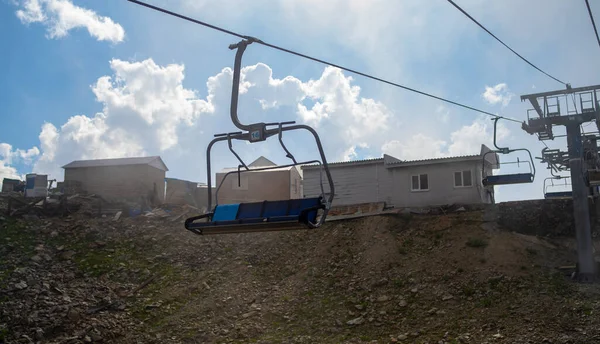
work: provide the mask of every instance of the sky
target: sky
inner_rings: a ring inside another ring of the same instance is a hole
[[[64,174],[61,166],[78,159],[160,155],[168,167],[168,177],[206,182],[206,148],[214,134],[236,131],[229,116],[234,51],[228,49],[229,44],[239,42],[238,38],[159,13],[124,0],[105,2],[90,0],[0,0],[0,68],[3,76],[0,80],[0,178],[23,178],[27,172],[45,173],[60,181]],[[562,89],[562,85],[532,68],[498,43],[446,1],[342,0],[321,1],[313,0],[248,1],[238,0],[147,0],[152,4],[272,43],[503,116],[525,121],[530,104],[520,101],[519,95]],[[313,126],[321,136],[328,162],[381,157],[384,153],[408,160],[480,153],[481,143],[492,147],[493,125],[490,117],[253,43],[244,54],[239,112],[240,122],[295,121]],[[597,84],[599,51],[584,1],[543,0],[519,1],[460,0],[456,2],[509,45],[544,70],[575,87]],[[545,166],[536,161],[536,180],[532,184],[496,187],[496,201],[543,198],[543,180],[549,176]],[[522,130],[519,123],[501,121],[498,130],[499,145],[527,149],[539,157],[543,144]],[[262,155],[279,164],[289,162],[276,139],[254,144],[237,141],[233,147],[248,163]],[[319,158],[314,141],[308,133],[291,133],[283,138],[298,160],[307,161]],[[225,145],[216,145],[212,154],[213,171],[238,164]],[[564,138],[548,142],[549,147],[567,149]],[[500,161],[524,160],[527,156],[516,154]],[[591,2],[592,10],[600,19],[600,3]],[[515,166],[501,168],[497,173],[512,172]]]

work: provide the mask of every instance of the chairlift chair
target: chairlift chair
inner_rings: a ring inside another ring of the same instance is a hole
[[[524,148],[510,149],[507,147],[498,147],[496,139],[497,127],[497,123],[500,117],[497,117],[493,119],[494,121],[494,139],[493,143],[497,150],[490,150],[483,155],[483,165],[482,172],[483,176],[482,183],[485,186],[516,184],[529,183],[533,182],[535,177],[535,167],[533,163],[533,158],[530,151]],[[522,161],[517,158],[517,160],[513,162],[506,162],[502,163],[498,162],[498,165],[518,164],[519,168],[521,164],[526,164],[529,168],[529,173],[521,173],[497,175],[486,175],[485,170],[486,156],[489,154],[509,154],[516,151],[526,151],[531,159],[528,161],[526,160]]]
[[[185,222],[185,228],[198,235],[274,231],[308,228],[318,228],[324,223],[334,197],[334,185],[321,142],[317,133],[312,127],[292,122],[242,124],[239,120],[237,112],[239,91],[240,75],[242,56],[248,45],[259,40],[251,37],[247,37],[238,43],[228,46],[232,50],[236,49],[230,113],[233,124],[242,131],[215,135],[207,148],[208,213],[188,218]],[[237,173],[238,183],[241,174],[315,163],[321,165],[321,195],[318,197],[233,204],[219,204],[218,193],[226,178]],[[277,135],[281,146],[292,163],[288,165],[259,168],[249,168],[234,150],[232,140],[240,140],[252,143],[264,141],[273,135]],[[230,150],[240,163],[237,171],[227,172],[217,188],[215,194],[216,207],[212,208],[211,159],[211,149],[214,144],[223,141],[227,141]],[[291,130],[306,130],[313,135],[320,155],[320,160],[298,162],[283,142],[283,133]],[[325,172],[329,188],[329,194],[324,193],[322,173]]]
[[[544,183],[544,199],[572,199],[572,191],[556,191],[548,192],[549,189],[555,188],[561,186],[568,186],[572,184],[566,182],[569,177],[559,176],[553,176],[551,177],[545,178]],[[566,183],[558,185],[554,184],[554,180],[559,180],[564,178]],[[546,181],[550,181],[549,185]]]

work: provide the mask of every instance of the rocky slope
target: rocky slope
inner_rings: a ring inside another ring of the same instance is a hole
[[[7,343],[79,343],[84,342],[129,343],[540,343],[583,343],[600,342],[600,286],[575,284],[558,266],[574,264],[575,252],[573,238],[539,238],[512,233],[482,222],[482,214],[475,211],[436,216],[394,215],[333,222],[318,230],[281,233],[260,233],[202,237],[186,232],[181,224],[158,218],[139,217],[122,219],[72,217],[64,219],[28,220],[0,219],[0,336]]]

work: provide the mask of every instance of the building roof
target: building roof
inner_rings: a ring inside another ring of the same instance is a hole
[[[3,183],[21,183],[21,180],[8,178],[3,178]]]
[[[258,169],[262,168],[271,167],[277,167],[278,165],[263,156],[261,156],[251,163],[247,165],[250,170]],[[265,170],[264,172],[274,171],[282,171],[291,170],[295,166],[289,166],[285,167],[282,167]],[[224,168],[218,173],[225,173],[238,170],[238,167],[230,167]],[[244,171],[244,169],[242,168],[239,170]],[[263,172],[264,171],[255,171],[256,172]]]
[[[278,165],[268,159],[263,156],[261,156],[247,166],[252,167],[265,167],[276,166]]]
[[[139,165],[151,165],[165,171],[169,171],[167,167],[160,157],[161,156],[151,156],[147,157],[134,157],[124,158],[104,159],[82,160],[76,160],[66,165],[61,167],[65,169],[70,168],[82,168],[95,167],[116,166]]]
[[[250,171],[253,172],[261,172],[282,171],[288,171],[294,168],[296,166],[278,167],[267,170],[263,170],[255,171],[252,170],[263,168],[266,167],[270,167],[268,166],[254,166],[248,165]],[[217,173],[225,173],[234,171],[238,171],[238,167],[234,167],[230,168],[224,168],[220,171]],[[239,170],[243,172],[246,170],[243,168]]]
[[[404,167],[408,166],[425,165],[441,163],[447,163],[467,161],[477,160],[481,160],[485,152],[491,151],[486,145],[481,145],[481,153],[477,155],[468,155],[448,157],[443,157],[426,159],[408,160],[401,160],[386,154],[381,158],[368,159],[339,162],[333,162],[327,163],[331,167],[340,167],[364,165],[382,163],[388,168]],[[312,169],[319,168],[320,165],[317,164],[303,165],[301,169]],[[485,157],[491,163],[498,160]],[[496,158],[494,153],[494,158]]]
[[[481,160],[481,155],[462,155],[464,156],[443,157],[426,159],[410,160],[389,163],[385,165],[390,168],[397,167],[408,166],[423,165],[439,163],[443,163],[458,162],[474,160]]]
[[[171,181],[177,181],[189,183],[196,184],[203,184],[205,185],[207,183],[197,182],[191,181],[178,178],[169,177],[165,177],[164,179],[166,182]]]
[[[330,166],[338,166],[336,165],[347,166],[360,165],[376,163],[382,163],[384,162],[384,158],[372,158],[370,159],[366,159],[349,161],[333,162],[328,162],[329,167]],[[308,165],[303,165],[302,168],[315,168],[321,166],[320,164],[312,164]]]

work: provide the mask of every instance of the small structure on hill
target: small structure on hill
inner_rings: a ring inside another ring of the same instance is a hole
[[[48,194],[48,176],[44,174],[31,173],[26,175],[25,189],[24,191],[26,197],[46,197]]]
[[[297,199],[302,197],[302,183],[300,171],[294,166],[261,171],[251,171],[238,174],[238,168],[226,168],[217,173],[216,180],[218,203],[223,204],[282,200],[291,199]],[[264,167],[274,167],[278,165],[262,156],[247,166],[250,170],[257,169]]]
[[[203,207],[207,207],[208,191],[208,187],[205,183],[201,183],[178,179],[176,178],[165,178],[166,185],[165,190],[165,203],[170,204],[181,205],[188,204],[200,209]],[[214,193],[214,187],[212,191]]]
[[[24,185],[25,185],[23,181],[17,179],[3,178],[3,180],[1,192],[9,192],[18,191],[23,192],[24,190]]]
[[[147,157],[139,157],[108,159],[84,160],[74,161],[62,167],[65,169],[64,186],[76,185],[83,191],[101,196],[108,200],[121,200],[138,202],[142,200],[151,204],[158,204],[164,202],[165,190],[165,176],[168,168],[159,156],[151,156]]]

